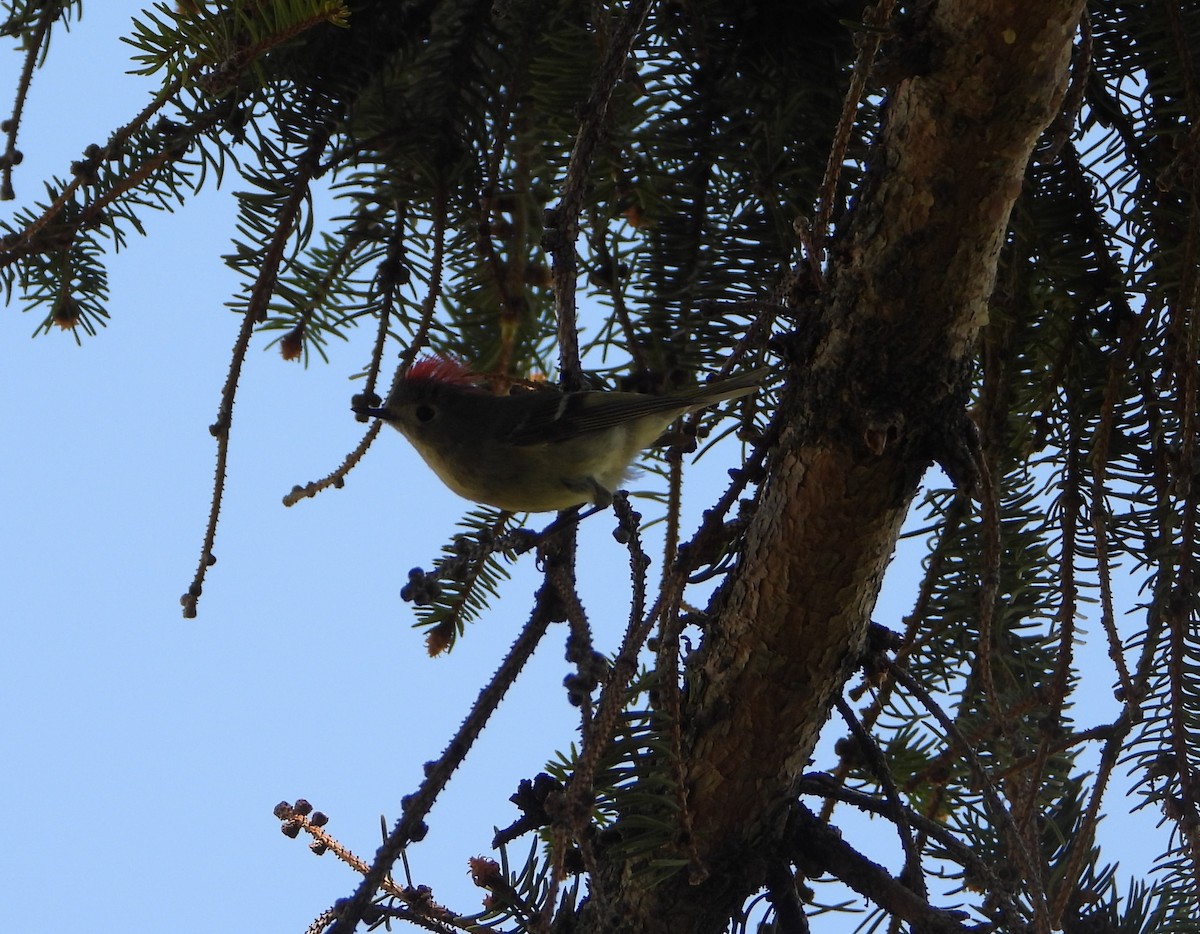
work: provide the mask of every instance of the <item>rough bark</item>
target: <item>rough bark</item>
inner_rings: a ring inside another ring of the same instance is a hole
[[[805,767],[834,697],[857,660],[884,573],[909,505],[931,460],[946,458],[961,439],[968,355],[984,322],[1006,223],[1036,141],[1060,104],[1083,0],[943,0],[932,5],[912,42],[928,54],[925,72],[902,80],[892,91],[866,187],[833,254],[821,310],[797,332],[814,336],[784,412],[790,416],[748,537],[744,560],[721,595],[698,662],[691,670],[683,714],[689,802],[698,852],[710,875],[694,886],[683,873],[648,891],[614,865],[603,871],[611,903],[581,918],[583,929],[697,933],[721,931],[747,895],[760,886],[797,778]]]

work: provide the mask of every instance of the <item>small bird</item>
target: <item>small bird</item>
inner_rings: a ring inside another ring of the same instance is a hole
[[[555,389],[521,390],[498,396],[477,385],[481,378],[453,359],[429,355],[411,365],[382,407],[357,410],[380,418],[402,432],[429,466],[450,489],[464,498],[512,512],[536,512],[560,510],[591,501],[601,508],[611,504],[613,491],[626,479],[632,462],[641,450],[654,442],[672,421],[685,413],[755,392],[771,370],[762,367],[739,376],[664,395],[608,391],[561,392]]]

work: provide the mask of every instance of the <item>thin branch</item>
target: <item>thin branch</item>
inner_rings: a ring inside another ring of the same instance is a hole
[[[1116,353],[1110,360],[1100,416],[1091,453],[1091,497],[1089,505],[1096,552],[1097,574],[1100,592],[1101,623],[1106,636],[1109,656],[1115,668],[1126,708],[1133,709],[1139,704],[1125,657],[1123,644],[1115,622],[1112,582],[1112,565],[1108,547],[1109,531],[1108,527],[1109,511],[1105,492],[1111,442],[1116,423],[1116,404],[1130,358],[1144,330],[1139,316],[1131,316]]]
[[[1010,718],[1002,708],[995,686],[992,664],[995,653],[993,629],[996,599],[999,590],[1001,557],[1001,511],[995,477],[995,459],[989,456],[990,447],[985,433],[984,448],[978,459],[978,474],[980,479],[982,555],[983,566],[978,596],[978,638],[977,663],[982,685],[983,697],[994,720],[1008,735]]]
[[[44,2],[33,31],[25,40],[25,55],[17,86],[17,92],[11,116],[5,125],[6,133],[5,151],[0,158],[0,200],[12,200],[15,196],[12,181],[12,169],[21,162],[22,155],[15,146],[25,105],[37,60],[44,54],[52,22],[62,11],[62,4]]]
[[[444,192],[440,190],[433,212],[433,250],[431,260],[430,287],[422,304],[421,319],[411,341],[401,354],[401,360],[393,377],[393,389],[403,373],[425,346],[441,290],[445,243],[446,219]],[[374,420],[359,443],[332,472],[317,481],[295,486],[283,498],[283,504],[289,507],[306,498],[311,498],[329,487],[342,487],[345,478],[365,454],[379,433],[382,421]],[[375,392],[393,308],[397,282],[395,274],[381,275],[384,280],[383,299],[366,383],[361,398],[369,404],[376,404],[378,397]],[[383,266],[390,270],[399,260],[403,230],[403,224],[397,207],[397,217]]]
[[[581,711],[581,732],[583,747],[580,760],[596,761],[612,736],[600,734],[593,727],[594,722],[591,691],[603,673],[595,671],[596,661],[590,627],[576,589],[575,568],[577,525],[572,524],[562,542],[548,559],[546,580],[556,588],[561,616],[565,616],[570,628],[566,655],[577,667],[579,681],[572,699],[578,701]],[[586,784],[577,781],[580,771],[578,767],[564,799],[567,803],[566,814],[556,814],[552,830],[553,852],[553,870],[540,921],[543,928],[549,930],[560,884],[565,877],[564,867],[570,838],[576,841],[593,889],[593,896],[604,902],[604,892],[591,839],[586,831],[590,818],[590,807],[584,805],[585,799],[590,802],[594,797],[592,778],[594,771],[586,773]]]
[[[837,187],[844,165],[846,153],[862,96],[871,73],[872,65],[879,51],[884,28],[891,18],[894,0],[880,0],[877,4],[865,11],[864,20],[865,30],[859,37],[859,52],[853,68],[851,82],[843,102],[843,107],[831,146],[818,196],[817,209],[809,242],[811,251],[810,266],[814,274],[820,276]]]
[[[423,838],[427,830],[425,819],[439,795],[463,761],[489,719],[544,636],[554,616],[553,608],[557,600],[557,591],[548,580],[538,591],[531,616],[493,677],[483,688],[463,723],[439,759],[427,766],[425,779],[416,792],[404,799],[402,815],[377,853],[374,861],[354,895],[339,905],[339,915],[329,934],[352,934],[404,848]]]
[[[1032,882],[1040,877],[1035,859],[975,750],[962,735],[953,721],[928,692],[906,669],[891,663],[888,667],[889,676],[893,677],[918,699],[940,724],[948,739],[956,745],[964,758],[998,828],[1010,838],[1012,850],[1026,879]],[[1043,889],[1037,885],[1027,885],[1026,889],[1034,906],[1036,916],[1044,921],[1049,917]]]
[[[281,828],[286,837],[295,838],[301,830],[314,839],[309,849],[321,856],[328,851],[362,876],[370,870],[368,864],[345,846],[325,829],[325,816],[307,809],[309,803],[297,801],[295,806],[283,801],[274,808],[274,815],[284,823]],[[424,893],[419,894],[411,885],[403,888],[388,876],[381,887],[383,891],[407,905],[408,909],[383,909],[387,913],[441,934],[451,934],[455,927],[465,930],[475,927],[469,920],[433,903]],[[336,918],[336,909],[329,909],[315,919],[309,930],[321,931]],[[307,808],[298,807],[302,802]]]
[[[605,240],[606,233],[598,219],[593,215],[591,219],[592,227],[599,231],[593,238],[592,248],[599,266],[603,271],[603,280],[612,303],[613,310],[624,337],[623,350],[629,353],[633,371],[637,373],[646,373],[647,365],[642,341],[638,341],[638,336],[628,309],[622,287],[621,264],[619,256],[613,254]],[[619,246],[620,240],[614,234],[614,240]]]
[[[1067,851],[1055,871],[1059,881],[1059,890],[1051,907],[1051,923],[1055,930],[1063,928],[1063,919],[1072,897],[1079,892],[1079,882],[1095,839],[1095,833],[1099,820],[1099,809],[1111,775],[1125,747],[1125,740],[1134,721],[1127,711],[1108,729],[1108,736],[1101,753],[1100,763],[1083,817],[1078,830],[1071,840]]]
[[[633,0],[611,37],[588,99],[582,109],[579,129],[570,156],[560,202],[552,209],[550,225],[554,230],[550,238],[562,386],[569,390],[580,389],[582,382],[576,315],[575,290],[578,265],[575,244],[593,154],[600,139],[612,94],[625,69],[635,41],[651,5],[651,0]]]
[[[296,219],[307,197],[320,154],[334,131],[330,126],[310,140],[308,146],[298,161],[289,196],[280,209],[274,236],[264,252],[258,275],[252,288],[236,339],[216,421],[209,429],[217,440],[217,461],[211,505],[197,570],[192,582],[181,600],[184,618],[194,618],[207,570],[215,561],[213,549],[225,484],[230,430],[238,383],[255,324],[263,319],[276,284],[286,245],[293,233]]]
[[[905,857],[905,862],[902,877],[907,885],[917,894],[925,899],[928,895],[922,870],[920,853],[913,838],[911,829],[893,777],[882,752],[872,737],[864,728],[842,695],[836,695],[834,701],[835,707],[846,722],[862,753],[883,790],[886,799],[892,807],[893,818]]]
[[[603,754],[609,747],[623,708],[627,702],[629,686],[637,670],[637,658],[659,616],[662,597],[644,617],[632,615],[619,651],[610,668],[598,702],[588,735],[583,738],[583,745],[565,794],[563,813],[554,815],[558,824],[565,824],[573,830],[581,825],[591,811],[593,782]],[[637,563],[647,560],[635,528],[628,541],[632,560]],[[556,861],[555,878],[562,878],[561,862]]]
[[[676,562],[679,520],[680,490],[682,481],[681,452],[674,448],[670,455],[672,480],[668,519],[664,574],[660,586],[660,606],[655,672],[657,680],[657,700],[654,705],[668,733],[672,786],[679,825],[677,841],[689,861],[689,880],[698,885],[708,877],[708,869],[701,863],[696,846],[691,809],[688,804],[688,789],[683,748],[683,725],[679,663],[683,592],[688,582],[687,569]]]

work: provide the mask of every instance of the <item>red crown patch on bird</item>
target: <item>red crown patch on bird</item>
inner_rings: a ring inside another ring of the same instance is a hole
[[[410,384],[423,382],[446,383],[464,386],[475,386],[479,378],[455,359],[436,355],[429,355],[421,358],[412,365],[404,377],[405,381]]]

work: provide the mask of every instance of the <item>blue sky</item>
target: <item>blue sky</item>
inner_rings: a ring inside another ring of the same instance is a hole
[[[287,489],[326,474],[362,435],[347,406],[356,386],[345,378],[366,362],[370,342],[331,346],[332,366],[285,363],[259,338],[250,352],[234,416],[228,487],[211,571],[196,620],[182,620],[178,601],[194,573],[209,502],[215,447],[209,433],[239,320],[224,304],[238,284],[221,260],[233,228],[227,193],[208,191],[173,215],[149,216],[150,235],[110,259],[112,323],[80,348],[66,332],[30,339],[42,312],[0,311],[0,403],[8,453],[0,462],[0,619],[5,620],[6,670],[0,685],[7,844],[0,858],[0,915],[14,931],[84,924],[91,930],[297,932],[357,883],[350,870],[282,836],[270,811],[277,801],[303,796],[331,815],[330,831],[365,858],[378,845],[380,812],[394,820],[400,798],[418,785],[422,763],[438,754],[528,615],[534,578],[526,562],[495,608],[449,656],[430,661],[399,592],[410,566],[429,566],[466,506],[437,483],[398,435],[386,433],[342,489],[286,509],[279,502]],[[494,827],[516,817],[507,795],[574,739],[575,715],[562,690],[562,636],[552,633],[430,818],[430,839],[410,855],[416,879],[457,910],[475,910],[482,895],[466,878],[466,857],[486,851]],[[153,82],[125,76],[128,49],[117,38],[140,3],[89,4],[83,22],[54,38],[49,68],[36,76],[20,143],[26,159],[16,174],[17,202],[0,205],[4,214],[40,194],[42,176],[66,173],[69,162],[144,105]],[[584,598],[604,649],[614,648],[625,624],[625,553],[610,538],[611,517],[597,516],[583,536]],[[894,627],[908,607],[908,595],[882,603],[877,618]],[[0,80],[11,90],[20,55],[6,49]]]

